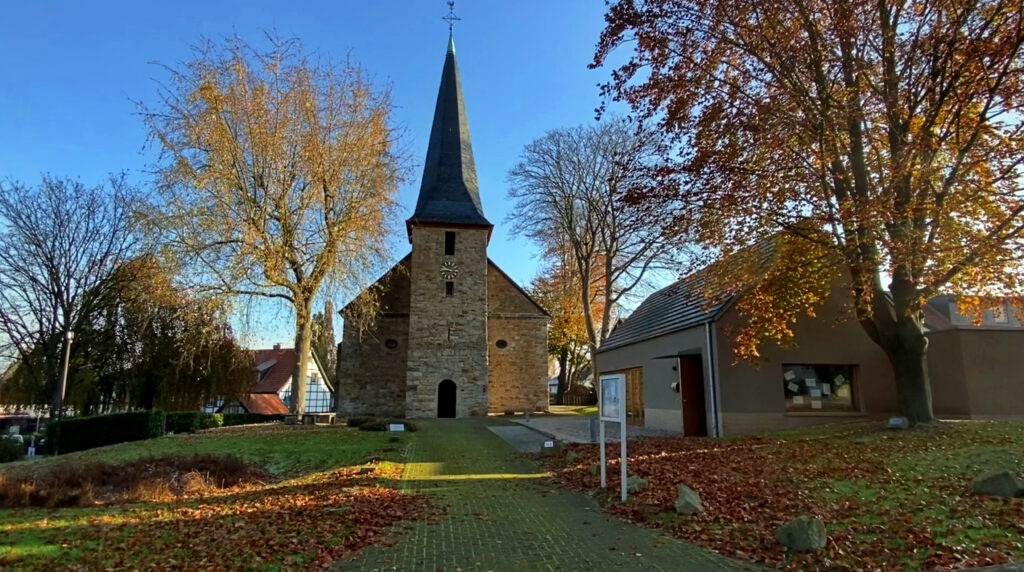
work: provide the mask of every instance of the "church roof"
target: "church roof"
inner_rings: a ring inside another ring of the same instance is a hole
[[[420,193],[414,213],[407,222],[409,226],[419,223],[446,223],[461,225],[493,227],[484,215],[481,203],[467,117],[461,89],[461,82],[455,54],[454,41],[450,37],[442,75],[424,167]]]

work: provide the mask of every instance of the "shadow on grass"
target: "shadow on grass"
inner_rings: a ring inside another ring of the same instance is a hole
[[[34,520],[32,528],[6,528],[6,546],[0,545],[0,564],[43,570],[71,564],[89,569],[166,567],[173,568],[214,566],[231,569],[255,569],[284,566],[288,568],[333,560],[367,545],[381,541],[389,528],[398,521],[425,517],[433,512],[425,498],[381,486],[381,480],[373,475],[341,474],[337,472],[307,477],[306,482],[286,483],[233,493],[178,501],[129,505],[123,507],[66,511],[63,520],[49,520],[50,511],[14,511],[10,516]]]

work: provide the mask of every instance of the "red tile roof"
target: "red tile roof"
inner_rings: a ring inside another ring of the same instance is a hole
[[[265,393],[276,394],[289,383],[298,358],[297,352],[291,348],[265,349],[252,350],[255,365],[257,366],[274,359],[275,363],[265,372],[261,376],[258,372],[257,385],[252,389],[252,393]]]
[[[249,413],[260,414],[289,414],[288,409],[276,394],[264,393],[251,393],[240,397],[239,402],[244,409]]]

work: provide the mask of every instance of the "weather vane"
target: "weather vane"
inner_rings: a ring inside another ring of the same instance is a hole
[[[447,4],[449,8],[449,13],[441,18],[448,22],[449,28],[450,33],[453,33],[454,23],[462,19],[454,14],[454,7],[455,3],[454,0],[448,0]]]

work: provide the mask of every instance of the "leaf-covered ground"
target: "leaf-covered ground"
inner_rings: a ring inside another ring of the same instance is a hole
[[[629,474],[647,479],[649,485],[625,503],[618,502],[618,445],[609,446],[609,490],[600,492],[596,466],[599,451],[596,445],[574,445],[568,448],[578,456],[569,464],[564,457],[546,461],[565,487],[596,493],[608,510],[628,520],[657,527],[730,556],[794,569],[935,569],[958,568],[1024,560],[1024,499],[999,499],[971,494],[972,477],[994,469],[1009,469],[1024,477],[1024,423],[951,422],[936,428],[892,433],[873,423],[847,424],[772,436],[724,440],[685,438],[640,440],[629,444]],[[787,555],[773,537],[774,528],[793,518],[805,514],[823,518],[829,533],[828,546],[821,552]],[[694,517],[677,516],[672,508],[680,482],[699,492],[706,512]]]
[[[201,487],[153,496],[157,500],[121,505],[110,502],[82,508],[0,510],[0,568],[15,570],[177,569],[204,570],[317,569],[366,545],[388,541],[384,534],[397,521],[429,517],[437,510],[420,496],[400,492],[394,487],[402,472],[401,458],[408,435],[399,437],[344,428],[289,427],[280,425],[226,429],[103,448],[52,460],[18,463],[2,470],[8,479],[53,472],[57,463],[96,461],[128,463],[136,459],[179,454],[230,454],[248,461],[269,475],[272,482],[247,481],[225,488]],[[127,466],[146,466],[137,462]]]

